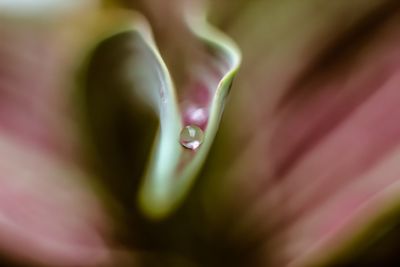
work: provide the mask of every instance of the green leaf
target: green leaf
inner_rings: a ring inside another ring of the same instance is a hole
[[[77,98],[80,105],[81,119],[86,138],[85,142],[89,152],[89,156],[99,176],[103,179],[103,183],[119,202],[129,207],[138,186],[139,180],[143,174],[153,141],[159,124],[158,115],[153,110],[154,104],[150,102],[151,95],[146,95],[147,89],[158,84],[153,79],[157,73],[153,66],[157,66],[142,33],[146,31],[140,27],[148,27],[142,21],[137,14],[117,11],[104,14],[102,18],[100,34],[92,34],[97,37],[79,75]]]
[[[208,24],[202,15],[190,14],[186,17],[187,24],[192,33],[208,50],[213,55],[212,59],[222,71],[220,79],[215,87],[207,88],[212,95],[212,97],[205,107],[208,111],[209,116],[205,125],[201,125],[204,130],[204,140],[202,145],[196,150],[187,150],[179,145],[179,133],[181,130],[181,125],[175,129],[171,129],[171,135],[162,135],[164,128],[168,129],[169,122],[165,122],[165,127],[161,121],[161,134],[153,156],[154,161],[151,161],[148,171],[146,174],[140,197],[141,206],[146,213],[154,218],[161,218],[176,208],[183,199],[191,187],[197,174],[202,166],[211,146],[219,125],[226,97],[229,91],[232,81],[240,62],[240,54],[233,42],[224,35]],[[191,121],[186,116],[188,111],[184,105],[181,109],[181,119],[185,124]],[[204,73],[200,73],[199,80],[204,82],[212,76],[211,70]],[[171,88],[169,91],[172,99],[174,90]],[[170,75],[166,72],[164,76],[169,80]],[[172,127],[179,126],[177,124]]]
[[[195,87],[184,97],[184,101],[195,100],[199,90],[206,90],[211,96],[201,107],[207,111],[205,119],[201,123],[190,119],[191,108],[179,103],[170,73],[157,48],[148,24],[140,15],[133,15],[131,22],[123,23],[124,26],[112,31],[96,45],[91,54],[86,69],[83,73],[81,91],[83,98],[82,105],[92,141],[96,152],[104,165],[110,170],[120,170],[108,175],[114,179],[126,180],[117,192],[129,195],[129,184],[127,180],[136,181],[141,177],[142,183],[138,197],[140,207],[146,215],[154,219],[163,218],[176,209],[189,190],[206,157],[218,128],[223,109],[224,103],[240,61],[240,55],[233,42],[211,26],[201,17],[194,14],[187,17],[187,26],[191,34],[209,54],[209,61],[197,72],[196,83],[203,86]],[[179,139],[181,129],[188,123],[194,123],[204,130],[204,142],[197,150],[189,150],[181,146]],[[118,144],[122,134],[131,141],[129,146]],[[158,131],[155,130],[154,121],[158,121]],[[116,122],[122,118],[126,119],[117,126]],[[148,141],[154,137],[152,146]],[[116,133],[118,126],[120,131]]]

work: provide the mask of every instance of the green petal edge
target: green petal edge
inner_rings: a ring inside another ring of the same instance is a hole
[[[129,61],[126,75],[131,77],[133,85],[129,97],[136,98],[134,104],[140,102],[145,104],[157,115],[159,122],[159,128],[152,146],[151,152],[141,182],[138,195],[138,206],[149,219],[160,219],[164,218],[174,211],[184,199],[191,187],[206,158],[218,128],[223,109],[224,103],[241,60],[240,52],[234,43],[226,36],[208,24],[203,15],[187,12],[186,22],[187,26],[198,41],[209,47],[218,55],[218,59],[223,59],[226,68],[218,84],[217,88],[212,90],[213,93],[209,108],[209,118],[204,134],[204,140],[201,146],[194,151],[183,148],[179,142],[179,137],[183,124],[182,114],[177,100],[176,91],[170,73],[159,52],[151,32],[149,24],[140,14],[131,13],[131,20],[124,19],[122,23],[103,34],[100,43],[117,38],[124,34],[131,34],[144,45],[147,58],[133,60],[128,57],[123,61]],[[125,19],[127,12],[123,12]]]
[[[183,200],[190,189],[206,158],[217,131],[223,110],[225,99],[230,89],[231,84],[240,64],[241,56],[239,50],[236,46],[233,41],[213,27],[207,22],[202,14],[195,14],[191,12],[187,12],[186,22],[189,28],[200,42],[205,43],[211,46],[226,59],[229,65],[228,69],[219,82],[212,99],[210,110],[210,115],[206,129],[204,133],[204,140],[202,145],[195,151],[189,151],[183,148],[179,143],[179,135],[183,125],[174,122],[173,127],[179,127],[174,129],[168,129],[169,123],[161,121],[161,128],[159,137],[155,144],[154,151],[139,196],[139,202],[142,209],[149,217],[156,219],[163,218],[176,209]],[[171,102],[176,103],[175,96],[175,89],[171,88],[168,92],[170,93]],[[165,77],[169,80],[167,84],[173,86],[167,69],[163,68]],[[154,50],[155,54],[159,57],[161,66],[165,66],[161,58],[156,50]],[[171,134],[163,134],[164,131]],[[181,116],[178,120],[182,121]]]

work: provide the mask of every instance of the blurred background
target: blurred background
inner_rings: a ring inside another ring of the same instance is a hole
[[[197,266],[262,266],[268,267],[347,266],[400,266],[400,217],[399,212],[400,142],[400,2],[396,0],[361,0],[345,1],[303,0],[217,0],[205,2],[198,0],[141,0],[107,1],[85,0],[0,0],[0,266],[52,267]],[[196,87],[191,87],[191,76],[198,66],[211,68],[214,55],[189,32],[184,17],[189,7],[207,10],[209,21],[233,39],[243,53],[243,63],[235,79],[217,137],[193,189],[178,210],[164,220],[156,221],[146,218],[136,206],[137,193],[159,125],[158,119],[140,99],[133,98],[127,93],[132,85],[126,77],[128,60],[135,60],[140,47],[135,41],[123,37],[104,39],[122,17],[114,10],[137,11],[148,21],[160,52],[176,85],[178,98],[181,103],[196,94]]]

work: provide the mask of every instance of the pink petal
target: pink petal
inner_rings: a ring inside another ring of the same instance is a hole
[[[77,136],[77,130],[74,124],[70,102],[73,85],[69,79],[71,74],[70,69],[73,57],[68,49],[73,43],[68,43],[64,30],[37,24],[5,22],[0,27],[1,40],[0,45],[0,250],[2,254],[10,256],[18,261],[51,266],[97,266],[109,262],[111,258],[110,237],[110,223],[98,197],[85,179],[89,178],[87,174],[82,174],[82,168],[75,164],[80,163]]]
[[[260,261],[275,266],[305,266],[327,260],[338,253],[342,253],[351,242],[362,233],[366,239],[374,235],[374,229],[370,228],[378,223],[399,201],[399,192],[400,159],[399,155],[400,133],[399,119],[400,109],[400,53],[398,48],[400,44],[399,17],[394,16],[374,30],[370,29],[371,34],[346,50],[337,51],[330,61],[325,61],[302,76],[298,71],[311,63],[307,61],[295,72],[285,72],[281,67],[282,75],[275,77],[275,81],[282,80],[279,84],[271,80],[270,84],[277,86],[268,91],[268,86],[253,100],[255,108],[264,112],[255,117],[247,116],[244,122],[248,127],[237,127],[241,133],[247,147],[240,155],[227,176],[233,188],[230,194],[235,210],[242,210],[234,227],[236,233],[242,236],[256,236],[264,242],[259,252]],[[237,146],[244,147],[243,142],[239,141]],[[271,91],[271,98],[264,97]],[[248,113],[253,114],[252,105]]]

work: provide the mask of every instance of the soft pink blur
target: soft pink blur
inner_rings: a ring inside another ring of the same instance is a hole
[[[325,46],[326,50],[334,50],[333,54],[324,61],[317,61],[323,55],[324,40],[319,43],[315,41],[326,33],[320,29],[336,29],[333,34],[344,35],[347,31],[341,32],[330,22],[320,23],[317,30],[304,33],[314,37],[300,41],[288,47],[277,47],[271,55],[271,62],[265,61],[264,75],[258,68],[253,74],[251,63],[245,64],[242,75],[252,75],[255,79],[245,79],[239,73],[239,86],[255,89],[250,93],[232,91],[237,104],[236,110],[229,110],[230,128],[237,124],[238,132],[234,132],[239,151],[243,149],[226,176],[233,189],[229,194],[236,210],[244,211],[235,215],[238,220],[234,227],[236,235],[264,237],[264,246],[259,254],[261,262],[275,266],[303,266],[309,263],[322,262],[331,256],[342,251],[350,240],[376,222],[376,218],[384,214],[399,201],[400,127],[398,122],[400,110],[400,35],[398,14],[387,12],[393,19],[387,19],[374,28],[368,28],[366,37],[353,38],[354,43],[347,46]],[[342,39],[331,36],[332,44]],[[246,119],[241,120],[243,111],[247,110]],[[284,53],[286,48],[290,54],[292,58]]]
[[[40,23],[36,24],[21,23],[9,25],[4,21],[0,27],[0,115],[0,251],[19,261],[54,266],[103,266],[112,259],[109,245],[110,225],[101,202],[89,181],[90,176],[86,175],[79,166],[78,145],[76,138],[76,126],[72,123],[74,114],[73,108],[70,104],[72,85],[70,78],[71,59],[67,52],[69,48],[63,32],[51,27],[44,27]]]

